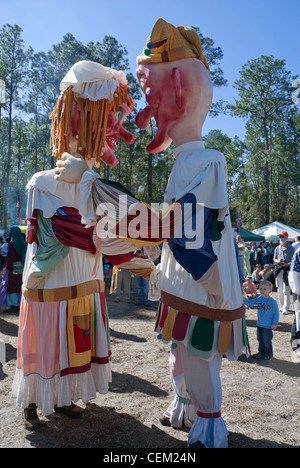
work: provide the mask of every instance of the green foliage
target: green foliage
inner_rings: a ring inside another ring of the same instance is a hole
[[[0,31],[0,80],[4,81],[6,89],[6,103],[0,103],[0,135],[1,139],[0,156],[1,179],[0,190],[0,226],[8,228],[10,224],[16,222],[16,203],[20,200],[22,217],[25,217],[26,199],[26,184],[35,172],[53,168],[55,163],[49,145],[51,123],[49,117],[59,94],[59,85],[62,78],[74,63],[81,60],[91,60],[116,69],[128,71],[129,65],[126,48],[111,36],[104,36],[103,41],[91,42],[85,45],[68,32],[58,44],[54,44],[48,52],[35,52],[30,48],[26,51],[22,37],[22,29],[17,25],[5,25]],[[155,132],[155,124],[153,120],[148,128],[142,131],[136,127],[134,121],[137,111],[137,104],[143,96],[136,79],[131,73],[127,77],[135,105],[133,112],[126,120],[125,127],[134,134],[135,140],[132,145],[126,145],[122,140],[117,144],[116,155],[120,164],[111,169],[103,164],[97,170],[101,176],[120,182],[130,189],[138,197],[148,202],[163,202],[164,192],[173,163],[172,149],[156,155],[147,154],[146,147]],[[203,37],[198,28],[194,28],[201,38],[204,53],[211,67],[213,81],[215,86],[222,86],[227,83],[219,66],[223,54],[221,48],[216,47],[212,39]],[[212,115],[217,115],[223,108],[222,102],[216,104]]]
[[[232,115],[241,117],[246,120],[246,136],[244,142],[245,149],[243,171],[237,177],[237,190],[232,199],[233,206],[239,207],[239,211],[242,215],[242,222],[244,227],[250,229],[276,220],[296,227],[300,225],[299,196],[300,169],[299,164],[299,143],[300,137],[299,118],[299,111],[292,101],[292,83],[295,78],[285,67],[285,61],[276,59],[271,55],[252,60],[243,66],[240,72],[240,78],[233,84],[240,96],[230,108]]]
[[[230,106],[222,100],[214,103],[210,112],[211,117],[225,111],[245,120],[246,136],[243,142],[237,137],[232,139],[218,130],[213,130],[204,137],[207,148],[213,148],[225,154],[228,171],[228,192],[233,225],[239,213],[243,226],[249,229],[265,224],[267,220],[278,220],[296,227],[300,225],[299,194],[299,179],[300,112],[291,99],[291,85],[294,78],[286,69],[284,60],[278,60],[271,56],[264,56],[246,63],[240,71],[240,76],[234,85],[238,92],[238,100]],[[8,228],[10,224],[16,222],[16,202],[20,200],[22,216],[25,217],[26,199],[26,184],[35,172],[53,168],[55,163],[49,146],[50,128],[49,116],[58,97],[60,81],[72,65],[79,60],[93,60],[110,67],[128,72],[129,63],[126,48],[111,36],[105,36],[101,42],[84,44],[68,33],[47,52],[34,52],[31,48],[25,49],[21,27],[6,25],[0,29],[0,80],[4,80],[6,101],[0,104],[0,220],[0,227]],[[124,125],[134,136],[134,143],[130,146],[119,140],[115,153],[119,163],[115,168],[108,168],[103,162],[97,170],[101,176],[123,184],[140,199],[150,203],[163,203],[165,189],[173,163],[172,147],[162,153],[151,155],[145,150],[156,131],[155,122],[151,120],[149,127],[143,130],[138,129],[134,122],[142,96],[141,90],[134,76],[128,73],[127,77],[135,105]],[[204,37],[198,28],[194,27],[201,40],[204,54],[210,66],[213,85],[219,87],[228,84],[219,65],[224,54],[211,38]]]

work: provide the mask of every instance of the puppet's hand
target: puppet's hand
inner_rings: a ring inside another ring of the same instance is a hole
[[[56,165],[55,174],[55,179],[58,180],[74,184],[79,183],[81,179],[84,172],[89,169],[88,165],[79,153],[73,153],[72,155],[68,153],[63,153],[61,159],[57,161]]]

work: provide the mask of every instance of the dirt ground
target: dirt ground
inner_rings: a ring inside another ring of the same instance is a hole
[[[31,434],[23,428],[22,410],[17,409],[10,393],[15,370],[18,327],[18,314],[5,312],[5,308],[0,308],[0,340],[6,344],[6,363],[0,364],[0,448],[169,448],[182,449],[186,448],[188,429],[178,430],[161,426],[158,418],[168,406],[173,397],[168,368],[168,347],[159,341],[153,331],[155,323],[157,304],[149,308],[134,305],[135,298],[133,294],[133,304],[115,303],[111,295],[108,299],[111,334],[113,380],[107,395],[101,395],[86,405],[84,417],[76,421],[55,413],[49,417],[43,418],[41,427]],[[291,356],[290,339],[290,330],[294,315],[292,299],[290,313],[287,317],[281,314],[279,326],[273,338],[274,358],[270,361],[257,364],[251,356],[248,360],[243,356],[233,363],[224,358],[221,374],[223,389],[223,399],[222,414],[229,432],[229,448],[300,448],[299,436],[300,432],[300,390],[299,386],[300,364],[294,363]],[[247,324],[252,354],[257,352],[256,330],[255,326],[257,310],[247,309]]]

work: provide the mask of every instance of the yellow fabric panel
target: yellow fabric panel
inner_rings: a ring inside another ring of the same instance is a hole
[[[163,242],[167,240],[165,239],[161,239],[157,241],[153,241],[138,239],[131,238],[127,238],[119,236],[122,239],[135,245],[139,247],[148,246],[152,246],[159,245]]]
[[[219,354],[226,353],[229,347],[231,339],[232,329],[232,322],[230,321],[223,321],[221,323],[220,321],[219,331],[219,335],[218,350]]]
[[[91,295],[81,298],[68,301],[68,308],[67,327],[68,339],[69,357],[70,367],[80,367],[89,364],[94,351],[91,347],[94,347],[94,296],[92,293]],[[76,343],[75,339],[74,324],[83,333],[87,330],[90,337],[90,348],[83,352],[76,352]]]
[[[177,314],[178,311],[172,308],[170,308],[163,328],[162,336],[162,340],[167,341],[171,340],[172,336],[173,329]]]

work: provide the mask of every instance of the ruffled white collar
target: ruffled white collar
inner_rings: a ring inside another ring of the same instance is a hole
[[[193,152],[198,150],[204,150],[205,149],[205,145],[203,141],[191,141],[193,142],[188,142],[181,145],[175,148],[173,152],[174,156],[176,160],[179,158],[182,153]]]

